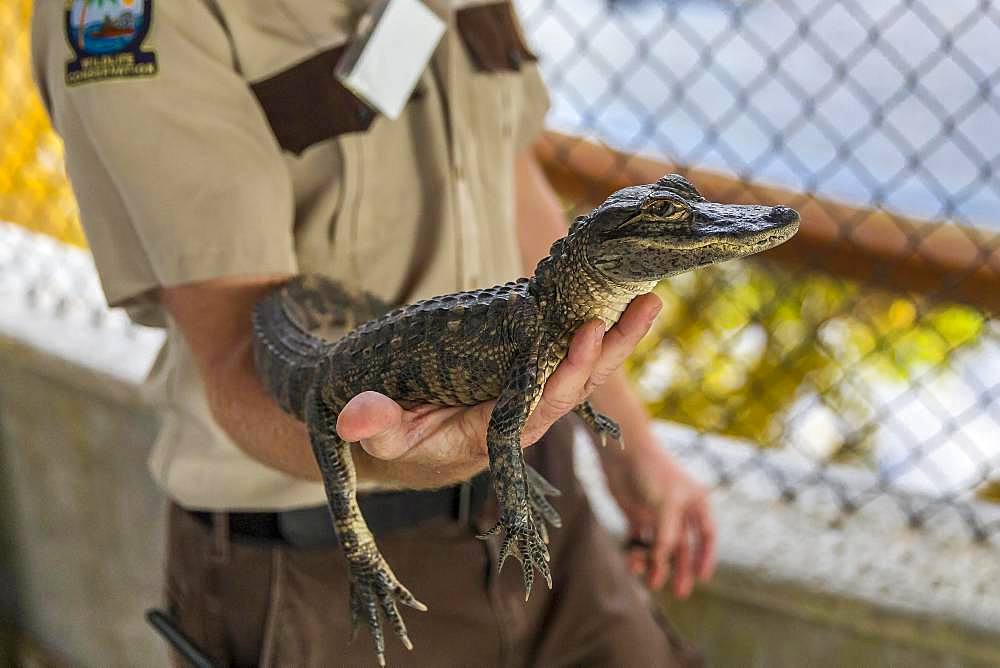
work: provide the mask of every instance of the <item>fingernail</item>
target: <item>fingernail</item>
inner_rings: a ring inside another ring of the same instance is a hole
[[[602,343],[605,330],[603,324],[598,324],[594,329],[591,335],[591,344],[594,348],[598,346]]]

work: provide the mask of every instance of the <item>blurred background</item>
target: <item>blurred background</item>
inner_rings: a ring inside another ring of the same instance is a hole
[[[666,305],[628,369],[662,425],[664,442],[711,487],[722,536],[720,575],[688,604],[671,604],[671,613],[718,665],[1000,665],[1000,248],[1000,8],[990,1],[650,0],[519,0],[515,3],[551,90],[550,130],[537,151],[572,215],[589,209],[618,187],[679,170],[713,200],[788,204],[803,214],[800,235],[772,253],[670,279],[658,288]],[[157,335],[104,308],[63,170],[61,149],[30,82],[28,63],[29,0],[9,0],[0,6],[0,240],[0,500],[0,562],[2,634],[74,663],[143,665],[157,650],[135,607],[158,601],[158,502],[142,463],[154,424],[134,391],[159,343]],[[107,620],[98,631],[72,615],[99,603]],[[110,548],[124,555],[119,571],[107,573],[95,555]],[[577,461],[600,499],[600,482],[587,451]],[[613,508],[598,501],[610,528],[620,522]]]

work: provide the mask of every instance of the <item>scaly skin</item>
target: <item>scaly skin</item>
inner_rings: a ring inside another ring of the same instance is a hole
[[[375,390],[396,400],[464,407],[496,398],[487,433],[490,469],[500,509],[500,523],[486,534],[502,531],[501,564],[511,554],[521,561],[527,596],[537,570],[551,587],[546,521],[558,527],[560,517],[546,498],[559,492],[523,462],[519,436],[547,381],[567,353],[572,334],[587,321],[597,319],[612,327],[632,299],[651,290],[660,279],[702,266],[763,251],[788,239],[798,230],[798,216],[791,208],[710,204],[682,177],[670,174],[653,184],[629,187],[616,192],[588,216],[577,218],[566,237],[556,242],[530,278],[491,288],[442,296],[393,310],[366,294],[353,294],[338,284],[318,276],[300,276],[266,297],[256,306],[253,319],[257,373],[281,407],[306,423],[323,478],[334,526],[349,563],[351,582],[350,608],[356,629],[363,619],[373,633],[378,661],[384,665],[384,641],[379,610],[406,646],[412,647],[396,603],[426,609],[396,578],[378,550],[357,504],[355,472],[349,445],[336,435],[336,419],[348,400],[362,391]],[[619,426],[584,402],[575,411],[603,438],[620,439]]]

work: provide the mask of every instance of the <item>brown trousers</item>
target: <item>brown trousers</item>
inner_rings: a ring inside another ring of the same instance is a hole
[[[695,651],[676,636],[639,582],[627,572],[622,551],[596,522],[572,469],[572,431],[564,420],[542,442],[528,450],[529,458],[564,494],[553,501],[563,520],[563,528],[550,531],[553,583],[551,592],[538,579],[526,604],[519,565],[513,558],[497,576],[497,540],[479,541],[471,529],[445,519],[434,519],[378,539],[381,550],[399,578],[429,609],[428,613],[402,608],[415,649],[409,653],[387,628],[388,666],[588,666],[645,667],[701,664]],[[352,643],[346,563],[340,549],[308,549],[229,542],[224,529],[211,529],[174,505],[170,511],[166,591],[168,607],[181,628],[220,666],[376,666],[372,642],[364,627]],[[497,512],[490,502],[477,521],[481,528],[491,527]]]

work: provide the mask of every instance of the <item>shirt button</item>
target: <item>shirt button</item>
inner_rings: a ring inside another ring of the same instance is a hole
[[[375,113],[370,108],[363,106],[358,108],[356,116],[359,122],[365,124],[371,121]]]
[[[521,53],[518,49],[511,49],[508,53],[508,61],[511,67],[516,70],[519,69],[523,61],[523,57]]]

